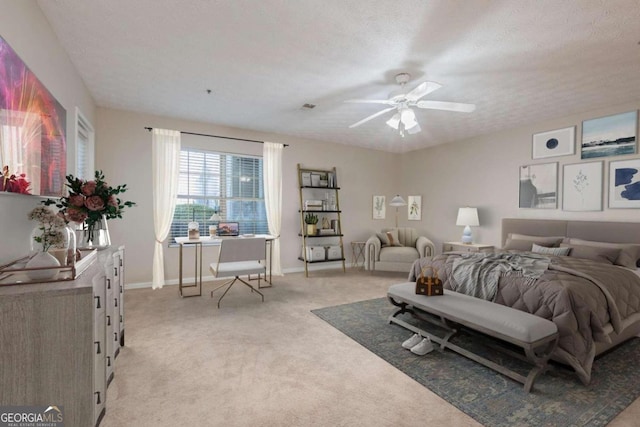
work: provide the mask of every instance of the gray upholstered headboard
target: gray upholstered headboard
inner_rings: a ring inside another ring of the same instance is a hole
[[[501,240],[503,247],[509,233],[516,233],[540,236],[560,236],[571,237],[594,241],[614,243],[627,243],[640,244],[640,222],[611,222],[563,220],[525,219],[509,218],[502,219],[502,231]],[[637,261],[640,262],[640,257]]]

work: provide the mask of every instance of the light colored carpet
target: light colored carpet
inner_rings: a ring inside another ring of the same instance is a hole
[[[236,284],[222,302],[220,310],[208,294],[215,284],[205,284],[202,297],[180,299],[175,285],[154,291],[150,289],[127,290],[125,294],[126,344],[116,361],[116,374],[107,394],[107,411],[102,426],[345,426],[479,426],[477,422],[311,313],[312,309],[385,296],[388,285],[404,281],[405,275],[381,274],[372,275],[358,271],[322,271],[312,273],[309,279],[298,273],[274,278],[274,288],[264,289],[265,302],[243,285]],[[640,399],[612,421],[611,426],[637,426],[640,418]]]

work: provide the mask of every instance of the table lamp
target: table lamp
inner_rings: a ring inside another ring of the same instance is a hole
[[[456,224],[458,226],[465,226],[462,237],[462,243],[468,244],[472,244],[472,237],[471,226],[479,226],[479,221],[478,217],[477,208],[465,207],[463,208],[459,208]]]
[[[397,196],[393,197],[389,204],[391,206],[396,207],[396,220],[395,225],[397,229],[398,227],[398,207],[402,206],[406,206],[407,204],[403,198],[399,195],[395,195]]]

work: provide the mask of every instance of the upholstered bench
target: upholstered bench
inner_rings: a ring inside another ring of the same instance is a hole
[[[390,286],[387,296],[391,303],[400,308],[389,317],[389,322],[394,323],[439,343],[441,352],[447,348],[499,372],[523,384],[526,392],[530,391],[536,378],[547,370],[547,363],[558,341],[558,333],[557,326],[549,320],[513,308],[444,289],[444,295],[429,297],[415,294],[415,283],[409,282]],[[534,365],[526,377],[516,372],[450,342],[451,338],[462,329],[466,329],[478,332],[518,346],[524,350],[524,356],[518,352],[500,348],[515,357],[529,362]],[[416,318],[437,325],[446,331],[444,337],[440,337],[396,317],[404,313],[409,313]]]

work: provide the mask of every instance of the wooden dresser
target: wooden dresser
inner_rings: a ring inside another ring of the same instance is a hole
[[[124,342],[124,247],[112,247],[99,252],[96,261],[74,281],[39,284],[0,286],[0,406],[20,406],[31,405],[64,407],[64,424],[70,426],[97,426],[104,415],[106,406],[106,388],[114,373],[115,358]]]

